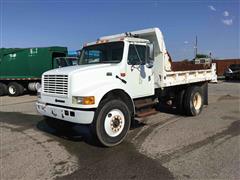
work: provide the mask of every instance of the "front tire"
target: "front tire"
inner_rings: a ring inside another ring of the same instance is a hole
[[[104,101],[100,104],[98,109],[95,114],[94,120],[92,126],[92,130],[98,140],[103,146],[110,147],[117,145],[121,143],[125,137],[130,127],[131,117],[130,111],[129,110],[127,106],[123,101],[119,100],[110,100],[108,101]]]

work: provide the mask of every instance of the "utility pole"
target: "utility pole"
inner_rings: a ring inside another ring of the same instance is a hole
[[[196,35],[195,45],[194,49],[195,47],[195,59],[197,56],[197,46],[198,40]]]

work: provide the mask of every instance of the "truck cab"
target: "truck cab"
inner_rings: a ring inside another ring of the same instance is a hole
[[[112,80],[111,85],[112,83],[116,84],[116,88],[119,88],[127,92],[131,98],[137,98],[145,96],[150,96],[154,94],[154,84],[152,58],[151,60],[149,56],[150,52],[150,43],[148,40],[132,37],[126,37],[122,38],[117,38],[109,40],[99,41],[97,43],[89,44],[82,49],[82,53],[80,57],[80,65],[109,65],[113,67],[113,68],[106,72],[105,76],[111,77]],[[106,85],[106,82],[102,83]]]
[[[45,72],[42,77],[43,86],[38,93],[38,101],[36,104],[39,113],[48,117],[46,121],[50,126],[56,127],[57,124],[62,124],[66,122],[85,124],[90,124],[92,132],[102,145],[107,146],[114,146],[122,142],[128,131],[133,117],[137,114],[150,114],[148,108],[156,104],[156,99],[160,99],[165,93],[171,97],[173,93],[183,89],[183,85],[193,83],[203,83],[212,80],[212,69],[208,70],[188,72],[172,72],[170,63],[161,31],[157,28],[152,28],[143,30],[103,37],[94,42],[85,44],[81,52],[80,58],[78,66],[66,67]],[[198,115],[201,111],[204,102],[203,91],[198,87],[190,89],[196,93],[196,110],[189,112],[193,115]],[[186,109],[191,106],[187,104]],[[192,99],[190,103],[194,103]],[[63,129],[67,127],[63,125]]]

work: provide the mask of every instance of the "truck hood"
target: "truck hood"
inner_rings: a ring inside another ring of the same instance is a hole
[[[94,70],[107,68],[108,69],[110,67],[114,67],[117,65],[115,64],[89,64],[87,65],[81,65],[65,67],[52,70],[46,72],[43,74],[54,75],[69,75],[77,72],[81,72],[91,70],[95,69]]]
[[[56,97],[64,99],[66,106],[70,106],[79,108],[83,107],[84,109],[85,107],[78,104],[72,104],[72,96],[95,96],[95,104],[87,106],[87,108],[91,108],[96,108],[101,99],[104,95],[106,93],[113,89],[124,89],[126,85],[120,80],[116,76],[116,74],[120,76],[120,72],[124,72],[124,65],[122,68],[121,64],[94,64],[90,65],[83,65],[67,67],[60,68],[45,72],[43,75],[64,75],[68,76],[68,85],[64,87],[64,91],[67,87],[67,95],[60,95],[55,92],[51,94],[51,99],[49,95],[46,102],[56,104],[55,100]],[[52,90],[53,91],[58,88],[62,88],[61,84],[55,85],[55,81],[50,81]],[[43,86],[44,89],[45,82],[44,81]],[[56,103],[61,105],[61,103]]]

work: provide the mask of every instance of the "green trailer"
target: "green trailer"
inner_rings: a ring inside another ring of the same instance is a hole
[[[0,48],[0,96],[7,94],[11,96],[18,96],[23,94],[25,90],[35,91],[39,88],[41,81],[41,77],[42,73],[48,70],[53,69],[59,67],[58,63],[56,61],[56,57],[65,57],[67,54],[67,48],[63,47],[53,46],[55,47],[27,48]]]

